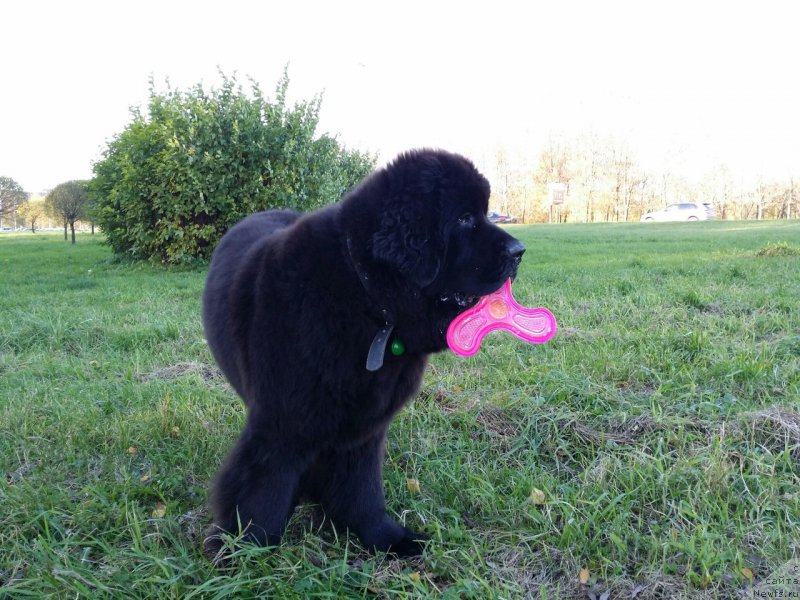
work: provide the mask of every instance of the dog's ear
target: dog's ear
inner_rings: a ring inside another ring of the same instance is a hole
[[[393,192],[380,216],[379,225],[373,237],[373,255],[376,260],[397,268],[402,274],[419,287],[425,287],[434,281],[440,270],[444,244],[443,234],[440,227],[441,211],[439,198],[441,189],[445,185],[443,169],[438,157],[432,154],[421,154],[409,157],[403,168],[396,168],[392,173],[395,185],[389,185]]]
[[[441,266],[441,235],[438,224],[439,217],[435,206],[426,207],[422,201],[410,200],[399,206],[392,206],[382,214],[379,228],[373,237],[373,253],[375,260],[395,268],[404,276],[422,289],[435,280]]]

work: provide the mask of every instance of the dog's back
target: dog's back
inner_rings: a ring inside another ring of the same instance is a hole
[[[202,315],[207,342],[215,358],[233,387],[241,397],[245,397],[236,361],[240,350],[233,345],[234,337],[229,333],[236,326],[232,321],[233,314],[246,309],[247,297],[237,295],[237,291],[252,290],[253,286],[238,286],[237,281],[257,277],[258,262],[250,257],[253,251],[262,244],[273,234],[295,222],[302,214],[289,210],[273,210],[253,214],[244,219],[229,230],[222,238],[213,255],[203,296]]]

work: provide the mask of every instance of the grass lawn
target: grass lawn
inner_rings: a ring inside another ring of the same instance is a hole
[[[422,560],[394,561],[367,553],[304,509],[296,514],[279,549],[244,547],[234,556],[235,571],[216,571],[199,551],[208,521],[207,485],[243,423],[243,406],[218,375],[203,338],[198,306],[205,272],[115,261],[98,236],[80,235],[74,247],[55,234],[4,234],[0,245],[0,597],[241,598],[453,598],[598,597],[610,591],[612,598],[747,597],[747,590],[800,552],[800,221],[605,225],[513,226],[528,248],[514,292],[521,304],[547,306],[559,319],[559,333],[545,346],[529,346],[502,332],[491,334],[476,357],[464,359],[448,353],[434,357],[420,395],[391,427],[385,474],[388,507],[399,518],[433,538]]]

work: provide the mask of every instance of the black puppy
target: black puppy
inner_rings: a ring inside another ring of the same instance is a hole
[[[424,536],[401,526],[386,514],[382,480],[385,434],[392,418],[418,389],[429,353],[446,349],[445,332],[454,317],[515,275],[525,246],[486,219],[490,189],[487,181],[466,158],[441,151],[421,150],[400,155],[394,162],[370,175],[340,202],[304,216],[291,211],[269,211],[249,216],[226,233],[215,251],[203,299],[203,318],[208,343],[222,370],[249,410],[244,430],[218,474],[213,489],[214,524],[223,531],[236,532],[240,527],[258,544],[277,544],[294,507],[301,498],[319,503],[333,522],[354,532],[367,547],[402,555],[420,554]],[[215,552],[220,544],[211,537],[206,550]]]

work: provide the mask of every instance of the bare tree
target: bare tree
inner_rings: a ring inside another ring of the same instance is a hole
[[[497,183],[496,187],[498,187],[497,194],[500,199],[500,212],[508,214],[509,210],[508,206],[509,202],[509,163],[506,152],[503,148],[498,148],[495,155]]]
[[[634,172],[635,166],[629,151],[626,147],[621,145],[613,147],[612,151],[613,159],[611,163],[613,171],[614,186],[613,197],[614,221],[620,221],[627,222],[629,216],[633,192],[637,186],[636,176]]]
[[[595,218],[594,209],[598,187],[599,180],[602,173],[602,154],[600,148],[600,141],[596,135],[590,134],[587,140],[586,151],[588,155],[588,167],[585,172],[584,178],[585,182],[586,194],[586,222],[594,222]]]
[[[723,164],[716,168],[711,174],[705,186],[705,197],[716,207],[719,218],[725,219],[729,216],[731,204],[733,202],[734,190],[734,185],[732,175],[728,166]]]

